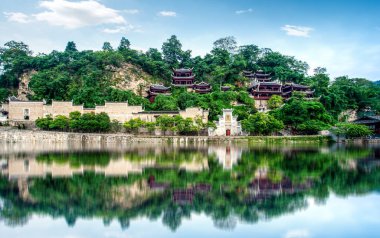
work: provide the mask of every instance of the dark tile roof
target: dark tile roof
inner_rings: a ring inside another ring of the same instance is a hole
[[[193,69],[191,68],[192,69],[186,68],[181,68],[179,69],[173,69],[173,71],[183,73],[192,72]]]
[[[380,115],[377,115],[373,116],[364,116],[360,118],[359,118],[353,122],[360,123],[375,123],[380,122]]]
[[[153,85],[151,85],[150,88],[152,89],[165,90],[169,90],[170,88],[171,87],[167,87],[163,85],[155,84]]]
[[[16,101],[14,102],[19,101],[23,101],[14,96],[12,96],[7,99],[10,101]]]
[[[210,84],[203,81],[199,83],[194,84],[196,85],[194,86],[210,86]]]

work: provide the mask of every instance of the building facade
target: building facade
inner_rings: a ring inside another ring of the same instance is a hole
[[[39,118],[43,118],[49,115],[55,117],[59,115],[68,116],[72,112],[78,111],[82,114],[87,113],[94,113],[98,114],[103,112],[108,114],[111,120],[116,120],[122,123],[131,119],[139,118],[144,121],[155,122],[157,117],[164,115],[174,116],[179,115],[185,118],[191,118],[194,120],[197,118],[201,118],[204,123],[208,123],[208,110],[204,110],[200,108],[188,108],[184,110],[172,111],[144,111],[141,105],[135,106],[128,105],[128,102],[107,102],[103,105],[98,105],[94,108],[86,108],[82,105],[74,105],[72,101],[69,102],[65,101],[54,101],[49,105],[42,101],[23,101],[10,99],[8,103],[2,105],[2,110],[7,116],[7,120],[12,124],[33,122]]]
[[[243,71],[244,76],[251,81],[251,85],[247,88],[250,93],[255,100],[255,106],[260,112],[264,112],[268,110],[267,104],[269,99],[274,95],[280,96],[286,99],[290,98],[294,92],[298,92],[304,94],[306,98],[312,98],[315,92],[311,90],[309,86],[302,85],[293,83],[281,83],[278,81],[272,81],[271,75],[259,70],[255,74],[250,71]]]
[[[172,79],[172,83],[174,86],[191,87],[189,88],[193,87],[195,78],[195,76],[192,71],[193,71],[192,67],[191,69],[182,68],[180,69],[173,69]]]
[[[219,115],[219,119],[216,123],[216,129],[210,128],[209,129],[208,134],[209,132],[209,136],[236,136],[241,135],[243,134],[242,130],[241,123],[237,121],[237,117],[232,114],[233,110],[231,109],[223,109],[223,113],[220,117]]]
[[[155,99],[156,96],[160,95],[164,95],[168,96],[171,95],[171,88],[163,85],[155,84],[150,86],[148,92],[147,90],[148,96],[149,97],[147,97],[151,103],[153,103]]]
[[[207,83],[202,81],[202,82],[194,84],[193,88],[194,92],[201,94],[203,94],[210,93],[212,89],[212,86],[211,85]]]
[[[368,126],[372,131],[373,129],[374,135],[379,136],[380,136],[380,115],[375,115],[377,116],[364,116],[354,121],[354,123]]]

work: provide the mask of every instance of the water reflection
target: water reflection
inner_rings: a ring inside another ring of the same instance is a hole
[[[332,192],[341,196],[370,193],[380,189],[380,147],[326,147],[302,146],[290,147],[237,145],[159,146],[139,144],[126,147],[115,145],[70,145],[50,144],[26,146],[17,146],[13,144],[3,144],[0,160],[1,169],[0,190],[1,201],[0,219],[9,226],[26,224],[33,214],[46,214],[52,217],[64,217],[69,225],[73,226],[78,218],[102,218],[105,225],[117,218],[122,228],[128,228],[131,221],[139,217],[146,217],[152,220],[161,219],[164,225],[174,231],[180,226],[183,219],[190,217],[192,213],[204,213],[213,220],[216,227],[224,229],[232,229],[241,221],[252,223],[295,212],[308,206],[307,198],[311,197],[322,205]]]

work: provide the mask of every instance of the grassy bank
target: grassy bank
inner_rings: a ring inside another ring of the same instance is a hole
[[[315,136],[252,136],[246,137],[249,143],[264,143],[277,144],[298,143],[313,143],[320,144],[329,143],[333,142],[330,136],[321,136],[317,135]]]

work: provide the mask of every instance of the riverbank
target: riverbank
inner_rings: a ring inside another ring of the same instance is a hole
[[[257,136],[221,137],[199,136],[156,136],[136,135],[121,133],[107,134],[109,133],[79,133],[33,130],[28,130],[8,129],[2,128],[0,131],[0,142],[13,143],[21,142],[32,143],[47,141],[56,143],[69,142],[108,143],[119,143],[123,144],[136,143],[145,143],[164,144],[168,143],[175,144],[187,144],[210,143],[223,143],[227,142],[240,143],[261,143],[282,144],[305,143],[315,143],[322,144],[331,142],[330,137],[326,136]]]

